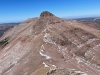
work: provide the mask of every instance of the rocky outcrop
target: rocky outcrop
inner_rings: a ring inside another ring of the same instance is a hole
[[[41,17],[46,17],[55,16],[53,14],[47,11],[45,11],[41,13],[40,16]]]

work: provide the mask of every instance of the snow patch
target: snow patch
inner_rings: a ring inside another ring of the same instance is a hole
[[[39,50],[40,55],[45,57],[47,59],[51,59],[51,57],[45,54],[44,54],[40,51]]]
[[[81,59],[82,58],[76,57],[76,61],[77,59],[78,63],[83,62]]]
[[[79,48],[83,47],[84,45],[92,43],[93,42],[100,39],[94,38],[92,38],[94,39],[88,39],[88,42],[87,40],[86,44],[84,43],[77,46]],[[74,41],[74,43],[75,43],[75,42]]]
[[[88,61],[87,61],[84,59],[80,58],[82,62],[83,60],[84,64],[93,69],[99,72],[100,74],[100,66],[95,65],[97,64],[92,64]]]
[[[44,46],[42,45],[39,52],[42,57],[43,55],[46,59],[50,59],[51,57],[43,53],[44,51]]]
[[[49,67],[44,61],[43,63],[44,67]]]
[[[45,33],[43,40],[44,42],[54,44],[56,43],[52,41],[51,38],[50,33]]]
[[[25,73],[23,74],[26,75],[29,73],[27,72]]]
[[[56,68],[55,64],[54,66],[53,64],[52,66]]]
[[[85,44],[81,44],[76,47],[80,48],[84,46],[84,45]]]
[[[97,40],[100,40],[96,38],[92,38],[94,39],[88,39],[87,44],[89,44]]]
[[[77,45],[77,40],[75,40],[71,42],[74,44]]]
[[[61,50],[66,51],[67,51],[67,47]]]
[[[80,73],[80,75],[88,75],[86,73],[79,71],[75,71],[76,73]]]
[[[87,75],[85,72],[84,74],[80,74],[83,75]]]
[[[95,50],[99,47],[100,47],[100,44],[97,45],[92,48]]]

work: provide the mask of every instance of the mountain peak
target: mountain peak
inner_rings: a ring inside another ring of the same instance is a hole
[[[43,11],[40,15],[40,17],[46,17],[55,16],[53,14],[47,11]]]

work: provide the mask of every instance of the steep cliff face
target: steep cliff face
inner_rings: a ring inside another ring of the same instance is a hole
[[[0,51],[0,75],[67,75],[65,74],[70,75],[100,75],[100,31],[95,29],[81,24],[76,21],[67,20],[61,19],[46,11],[46,12],[41,13],[40,17],[38,18],[30,19],[24,22],[5,33],[0,39],[1,41],[8,37],[9,37],[8,41],[10,41],[5,45],[7,46],[2,47]],[[61,74],[58,73],[60,72]]]

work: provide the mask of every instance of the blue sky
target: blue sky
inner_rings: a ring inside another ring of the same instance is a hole
[[[23,21],[29,18],[35,17],[39,17],[40,13],[43,11],[49,11],[56,15],[56,16],[60,17],[64,18],[62,17],[71,18],[83,17],[96,16],[100,16],[100,0],[0,0],[0,23],[9,22],[18,22]]]

